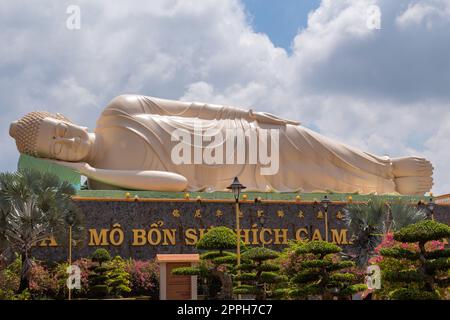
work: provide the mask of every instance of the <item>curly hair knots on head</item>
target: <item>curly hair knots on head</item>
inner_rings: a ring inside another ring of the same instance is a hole
[[[44,119],[49,117],[52,118],[65,121],[70,122],[67,118],[59,114],[52,114],[48,112],[42,111],[36,111],[27,114],[23,117],[17,121],[11,123],[9,132],[10,136],[14,138],[19,152],[25,154],[33,156],[38,156],[37,151],[37,140],[40,128],[42,123]]]

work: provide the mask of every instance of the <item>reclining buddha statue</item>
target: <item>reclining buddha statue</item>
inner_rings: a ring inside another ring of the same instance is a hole
[[[256,112],[236,107],[168,100],[139,95],[122,95],[113,99],[102,112],[93,132],[72,122],[62,115],[45,112],[31,112],[10,125],[10,134],[15,140],[19,152],[48,160],[72,169],[87,177],[90,189],[115,189],[169,191],[224,191],[234,177],[239,177],[240,181],[251,191],[308,192],[337,192],[342,193],[423,195],[432,188],[433,167],[429,161],[419,157],[408,157],[394,158],[376,156],[325,137],[302,126],[297,122],[281,118],[265,112]]]

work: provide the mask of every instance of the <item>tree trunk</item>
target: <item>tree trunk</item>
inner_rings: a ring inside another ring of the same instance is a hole
[[[425,289],[431,293],[434,289],[434,276],[433,274],[429,274],[427,269],[426,266],[427,260],[425,256],[426,252],[425,246],[425,242],[419,242],[419,247],[420,251],[419,255],[419,259],[421,263],[421,271],[422,271],[425,278]]]
[[[393,225],[393,218],[391,208],[389,204],[386,204],[387,208],[386,217],[386,227],[385,234],[390,233]]]
[[[229,300],[232,299],[232,283],[231,276],[222,272],[216,270],[212,270],[212,275],[218,277],[220,280],[222,285],[221,288],[219,299],[225,300]]]
[[[259,282],[261,281],[261,279],[262,271],[257,271],[256,275],[255,288],[257,291],[255,298],[257,300],[266,300],[266,296],[265,287],[264,283]],[[262,263],[260,262],[259,262],[256,269],[258,270]]]
[[[18,292],[19,293],[23,292],[24,290],[29,289],[30,285],[30,281],[31,271],[32,262],[28,255],[28,252],[25,252],[21,254],[21,259],[22,265],[20,281]]]

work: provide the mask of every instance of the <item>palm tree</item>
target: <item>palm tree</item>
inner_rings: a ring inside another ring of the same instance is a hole
[[[373,197],[365,204],[350,204],[344,210],[346,214],[345,221],[349,229],[350,234],[352,234],[352,240],[355,251],[354,259],[359,267],[363,267],[367,265],[368,261],[374,250],[381,242],[385,234],[392,231],[397,231],[403,227],[425,219],[426,215],[425,211],[405,203],[400,200],[390,204],[377,197]]]
[[[388,227],[386,232],[397,231],[411,224],[414,224],[418,222],[426,219],[427,215],[425,209],[418,208],[404,203],[400,200],[389,205],[389,209],[391,217],[392,223]]]
[[[385,224],[385,204],[378,198],[370,198],[367,204],[349,204],[345,210],[345,219],[347,226],[348,224],[350,234],[352,234],[352,240],[356,253],[355,259],[358,266],[362,266],[366,265],[372,252],[381,241]]]
[[[30,274],[32,263],[32,248],[41,241],[50,237],[60,238],[65,235],[66,227],[69,222],[75,227],[76,235],[81,231],[78,210],[70,197],[75,194],[75,190],[70,183],[59,180],[57,176],[50,173],[31,170],[21,170],[15,173],[0,173],[0,250],[4,251],[8,250],[20,254],[22,262],[21,278],[18,291],[21,292],[29,287]]]

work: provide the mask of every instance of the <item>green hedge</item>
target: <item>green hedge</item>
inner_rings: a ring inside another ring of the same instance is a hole
[[[209,230],[198,242],[196,246],[198,249],[211,250],[220,250],[235,249],[237,245],[237,234],[232,230],[226,227],[216,227]]]
[[[343,282],[348,282],[352,281],[356,279],[356,276],[350,273],[335,273],[330,276],[330,281]]]
[[[256,273],[242,273],[242,274],[235,277],[235,280],[240,281],[254,281],[256,278]]]
[[[420,282],[424,280],[424,275],[420,272],[414,269],[412,270],[402,270],[397,272],[391,271],[387,272],[386,270],[383,274],[383,278],[388,281],[395,282]]]
[[[306,270],[296,274],[291,280],[295,283],[306,283],[316,281],[320,279],[321,277],[319,273],[312,270]]]
[[[304,268],[313,268],[328,267],[332,265],[334,263],[330,260],[326,260],[324,259],[322,260],[307,260],[300,263],[301,267]]]
[[[425,242],[433,240],[441,239],[450,237],[450,227],[445,224],[440,223],[433,220],[424,220],[417,223],[407,226],[403,228],[399,231],[394,234],[394,239],[401,242],[413,243],[416,242]]]
[[[328,254],[338,253],[342,251],[342,249],[338,246],[334,244],[322,241],[310,241],[305,244],[300,246],[297,250],[297,254],[301,254],[308,253],[325,255]]]
[[[395,290],[394,291],[390,293],[389,298],[393,300],[439,300],[440,298],[439,294],[435,291],[431,292],[408,288],[403,288]]]
[[[257,271],[264,271],[268,272],[279,271],[281,267],[275,264],[269,263],[265,263],[256,268],[259,270]]]
[[[385,248],[380,250],[380,254],[384,256],[389,257],[400,259],[416,260],[419,259],[419,253],[417,252],[413,252],[407,249],[399,248]]]
[[[241,255],[245,259],[249,259],[255,261],[261,261],[274,259],[278,257],[279,253],[273,250],[269,249],[265,247],[256,247],[248,250]]]
[[[442,250],[438,250],[432,251],[426,253],[425,256],[428,259],[434,259],[439,258],[450,257],[450,249],[446,249]]]
[[[179,268],[173,269],[172,272],[173,275],[198,275],[200,274],[200,270],[199,268],[191,267],[181,267]]]

